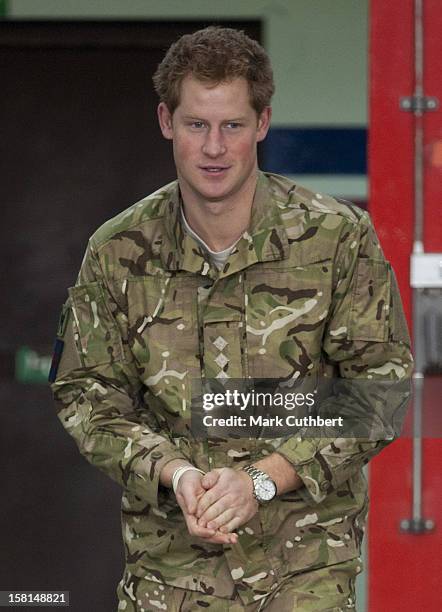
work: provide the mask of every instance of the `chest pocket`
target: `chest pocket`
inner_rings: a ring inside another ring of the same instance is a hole
[[[254,378],[304,378],[310,374],[321,355],[321,342],[326,318],[330,307],[332,278],[330,265],[316,263],[285,270],[251,270],[246,273],[245,289],[246,293],[246,328],[248,363],[250,376]]]
[[[196,308],[198,279],[182,275],[182,277],[156,276],[129,279],[127,287],[128,319],[129,324],[128,328],[129,344],[138,365],[141,379],[165,410],[176,415],[180,414],[184,416],[189,409],[191,394],[191,380],[199,375],[197,316]]]

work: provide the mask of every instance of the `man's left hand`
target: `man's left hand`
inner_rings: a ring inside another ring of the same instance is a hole
[[[249,475],[243,471],[237,471],[230,468],[213,469],[205,475],[201,481],[202,486],[208,490],[200,497],[197,508],[198,525],[219,530],[224,533],[231,532],[251,519],[258,510],[258,503],[253,494],[253,483]]]

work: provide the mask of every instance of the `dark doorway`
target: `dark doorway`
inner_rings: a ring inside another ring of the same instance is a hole
[[[60,308],[66,296],[66,288],[73,284],[90,234],[107,219],[175,177],[170,144],[162,139],[156,120],[156,99],[150,79],[166,48],[180,35],[209,24],[200,22],[68,22],[6,22],[0,24],[0,74],[2,93],[0,100],[0,145],[2,222],[1,251],[3,266],[2,319],[4,324],[0,343],[2,500],[0,515],[2,530],[0,590],[70,590],[73,612],[116,610],[115,587],[122,573],[123,557],[119,518],[120,489],[83,460],[55,417],[49,388],[44,385],[23,385],[13,379],[13,358],[18,347],[26,345],[42,354],[49,354]],[[254,38],[261,39],[259,22],[229,22],[224,25],[241,28]]]

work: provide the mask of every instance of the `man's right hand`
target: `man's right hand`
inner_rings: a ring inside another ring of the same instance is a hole
[[[200,497],[206,492],[201,483],[204,475],[194,470],[189,470],[183,473],[177,486],[176,495],[177,501],[182,510],[187,526],[190,535],[202,538],[206,542],[221,544],[234,544],[238,542],[238,537],[236,533],[222,533],[218,530],[210,529],[198,525],[198,520],[195,514]]]

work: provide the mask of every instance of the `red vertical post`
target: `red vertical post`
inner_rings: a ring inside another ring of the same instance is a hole
[[[370,0],[370,107],[369,130],[369,208],[385,253],[396,272],[408,319],[411,325],[411,291],[409,283],[409,259],[412,251],[414,220],[413,208],[414,192],[414,113],[399,110],[399,97],[414,95],[414,0]],[[423,515],[436,521],[435,531],[424,535],[413,535],[400,532],[400,520],[412,516],[412,445],[409,437],[395,442],[371,462],[370,476],[369,555],[369,612],[437,612],[442,609],[440,578],[442,574],[442,445],[440,439],[423,439]],[[439,111],[424,113],[425,164],[424,189],[425,207],[424,242],[426,251],[442,252],[442,72],[440,59],[442,55],[442,3],[438,0],[424,0],[424,95],[438,97],[441,105]],[[441,400],[425,395],[424,421]],[[442,413],[439,406],[438,418],[442,420]]]

